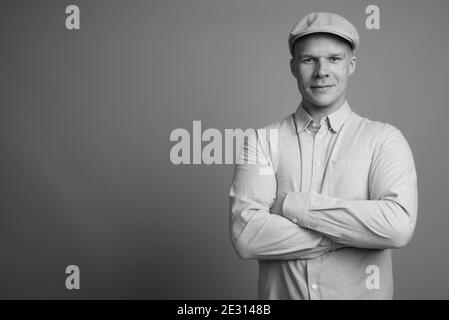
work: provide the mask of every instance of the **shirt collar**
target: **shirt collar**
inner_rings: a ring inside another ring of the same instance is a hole
[[[338,132],[352,111],[347,101],[337,110],[327,116],[326,117],[330,127],[334,132]],[[297,127],[297,132],[300,132],[306,129],[310,123],[314,119],[306,111],[301,104],[298,108],[294,115]]]

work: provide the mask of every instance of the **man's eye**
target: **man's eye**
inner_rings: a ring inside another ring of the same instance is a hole
[[[332,62],[336,62],[341,61],[341,58],[339,57],[331,57],[330,60]]]
[[[313,61],[313,59],[311,58],[306,58],[301,61],[304,63],[312,63]]]

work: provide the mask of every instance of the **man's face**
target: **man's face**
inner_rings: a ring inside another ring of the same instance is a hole
[[[292,74],[297,79],[298,87],[303,99],[303,104],[312,108],[324,108],[333,109],[338,107],[345,102],[345,92],[349,76],[355,71],[355,58],[349,45],[343,39],[327,34],[313,34],[297,40],[293,49],[293,57],[290,63]]]

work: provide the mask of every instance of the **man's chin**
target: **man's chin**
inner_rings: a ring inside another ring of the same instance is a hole
[[[312,105],[313,107],[320,108],[326,108],[332,105],[336,102],[336,99],[324,99],[320,98],[322,99],[307,99],[308,104]]]

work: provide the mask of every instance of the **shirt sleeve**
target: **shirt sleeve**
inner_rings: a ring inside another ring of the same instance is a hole
[[[274,169],[255,133],[250,135],[243,147],[239,158],[240,162],[236,164],[233,180],[230,192],[230,226],[232,243],[239,256],[246,259],[305,259],[318,257],[326,252],[343,247],[317,232],[303,228],[281,215],[282,203],[276,200],[276,192],[277,184]]]
[[[306,193],[300,192],[288,193],[285,197],[282,208],[283,215],[291,220],[297,221],[298,225],[308,228],[327,236],[338,243],[354,247],[380,249],[401,247],[407,244],[411,238],[415,228],[417,217],[418,200],[417,177],[412,153],[408,144],[400,131],[396,129],[385,139],[374,158],[369,175],[370,200],[347,200],[315,193]]]

